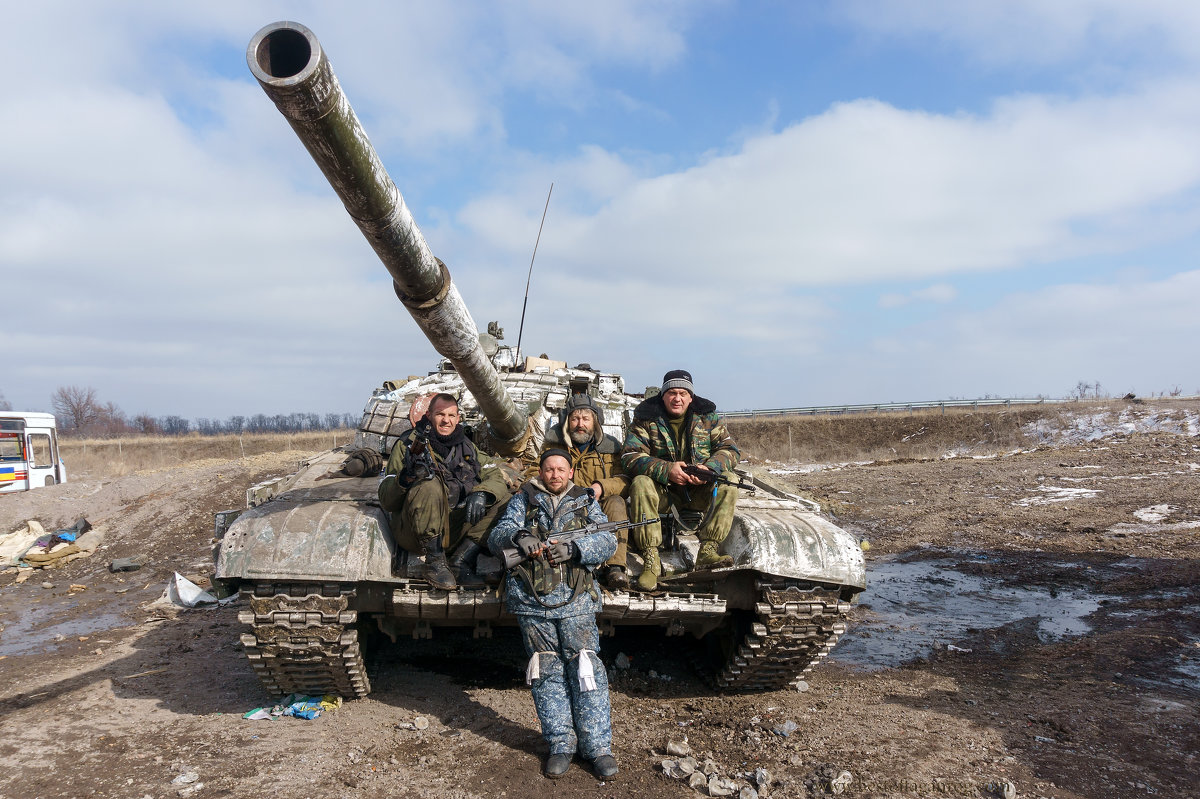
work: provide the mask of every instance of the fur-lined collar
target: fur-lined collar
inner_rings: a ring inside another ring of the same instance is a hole
[[[642,401],[634,410],[634,420],[648,420],[660,418],[667,422],[669,418],[660,394]],[[716,411],[716,405],[712,401],[694,394],[688,410],[695,415],[707,415]]]

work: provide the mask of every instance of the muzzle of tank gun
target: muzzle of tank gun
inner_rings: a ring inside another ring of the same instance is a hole
[[[487,419],[497,448],[509,454],[521,453],[529,436],[530,420],[516,408],[480,343],[478,330],[445,265],[433,255],[398,190],[382,164],[349,103],[315,34],[297,22],[282,21],[265,26],[252,37],[247,50],[247,63],[254,76],[296,133],[394,280],[396,293],[436,350],[453,363]]]

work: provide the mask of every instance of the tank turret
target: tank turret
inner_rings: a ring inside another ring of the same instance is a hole
[[[523,450],[531,429],[529,417],[514,405],[480,340],[478,329],[451,278],[448,268],[433,255],[397,188],[380,161],[348,101],[315,34],[302,24],[285,21],[266,25],[255,34],[248,47],[247,60],[250,70],[305,146],[392,277],[396,294],[436,350],[451,362],[486,417],[495,448],[515,455]]]

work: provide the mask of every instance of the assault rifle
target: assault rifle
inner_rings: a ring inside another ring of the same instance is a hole
[[[755,485],[743,475],[735,471],[733,472],[739,479],[735,481],[707,467],[693,464],[688,464],[681,469],[684,473],[699,479],[704,483],[712,484],[717,483],[745,489],[751,493],[755,492]]]
[[[421,481],[432,479],[438,472],[438,468],[433,458],[429,442],[429,436],[432,431],[432,425],[428,420],[422,419],[414,426],[401,476],[406,479],[403,484],[408,485]]]
[[[583,527],[551,535],[534,555],[541,555],[548,547],[550,541],[563,543],[577,540],[597,532],[614,531],[648,525],[660,521],[657,517],[636,522],[628,521],[592,522]],[[527,560],[526,556],[521,553],[520,547],[513,546],[502,549],[500,554],[504,570],[509,570]],[[526,530],[518,532],[518,536],[523,532],[532,532]]]

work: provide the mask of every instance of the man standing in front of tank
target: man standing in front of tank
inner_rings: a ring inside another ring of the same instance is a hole
[[[542,772],[551,780],[566,775],[575,753],[590,761],[593,772],[599,779],[612,780],[619,771],[612,750],[611,711],[606,668],[599,658],[599,634],[596,617],[602,608],[601,593],[596,589],[591,571],[613,554],[617,541],[612,531],[594,531],[567,542],[555,536],[607,519],[589,490],[575,485],[567,451],[550,448],[540,455],[539,472],[514,495],[488,538],[489,549],[498,555],[506,548],[516,548],[525,558],[508,570],[505,609],[517,617],[529,661],[525,671],[549,753]]]
[[[478,587],[484,585],[473,572],[487,535],[487,530],[510,493],[499,460],[478,451],[461,424],[457,400],[450,394],[439,394],[431,399],[426,415],[393,446],[379,491],[381,508],[389,512],[394,540],[407,551],[426,555],[422,575],[435,589],[450,590],[460,584]],[[458,580],[446,560],[446,549],[466,538],[455,560]]]
[[[621,442],[606,434],[603,428],[604,420],[603,411],[586,392],[571,395],[565,404],[562,421],[547,432],[544,449],[561,448],[568,452],[574,473],[573,480],[579,485],[591,488],[609,521],[628,521],[626,498],[629,482],[621,462]],[[630,586],[626,570],[627,548],[627,529],[617,531],[617,550],[603,567],[602,578],[606,587],[612,590],[626,590]]]
[[[655,519],[670,507],[704,512],[703,521],[697,532],[700,546],[695,565],[698,570],[732,565],[732,558],[717,551],[731,529],[738,490],[733,486],[718,482],[715,478],[733,470],[741,456],[711,400],[695,395],[691,374],[681,369],[666,372],[660,393],[641,402],[634,410],[634,419],[624,445],[622,459],[626,473],[630,476],[630,517],[635,521]],[[631,541],[645,564],[636,586],[643,591],[653,591],[662,572],[658,549],[663,541],[660,522],[632,529]]]

